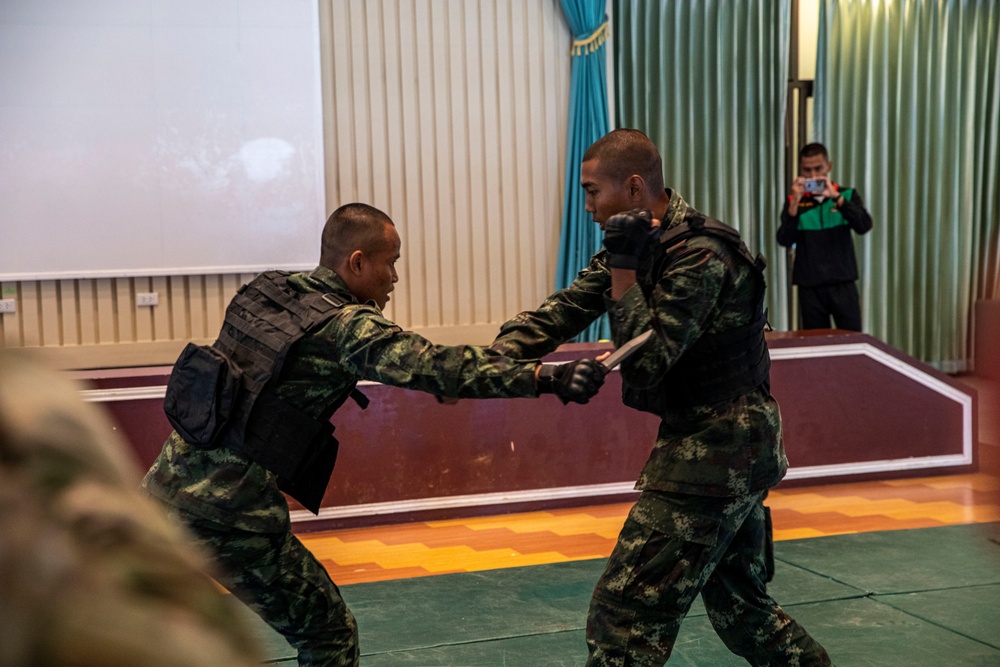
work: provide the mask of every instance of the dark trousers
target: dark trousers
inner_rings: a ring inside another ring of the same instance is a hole
[[[359,663],[358,629],[354,617],[325,569],[291,532],[277,533],[255,533],[232,529],[173,508],[168,508],[169,513],[184,524],[215,562],[217,580],[279,633],[298,651],[299,666],[354,667]]]
[[[861,312],[857,287],[855,282],[848,282],[814,287],[798,287],[798,295],[802,324],[802,329],[829,329],[831,316],[835,323],[835,328],[852,331],[861,331]]]
[[[825,650],[767,594],[766,529],[765,492],[732,498],[714,498],[645,491],[632,509],[593,595],[587,623],[588,667],[650,667],[663,665],[671,655],[681,622],[697,596],[701,594],[712,625],[729,650],[756,666],[798,665],[804,667],[832,664]]]

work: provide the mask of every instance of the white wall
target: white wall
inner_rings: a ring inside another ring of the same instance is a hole
[[[489,342],[504,319],[535,305],[552,290],[562,209],[571,38],[557,0],[306,0],[317,29],[316,40],[288,46],[296,54],[307,46],[319,65],[321,103],[304,112],[287,106],[291,94],[252,95],[254,114],[267,121],[285,118],[308,138],[315,118],[322,121],[322,138],[295,139],[297,164],[307,175],[315,155],[322,155],[319,182],[311,193],[305,176],[298,180],[302,190],[262,191],[238,201],[195,187],[216,177],[233,179],[245,165],[232,160],[241,146],[208,120],[175,125],[192,155],[154,168],[162,180],[160,192],[174,191],[173,215],[164,217],[163,242],[177,244],[183,230],[172,226],[184,208],[209,236],[239,217],[222,219],[237,209],[260,212],[268,206],[299,205],[311,230],[297,246],[311,267],[318,253],[318,233],[328,213],[341,203],[363,200],[387,211],[397,222],[403,241],[400,281],[387,313],[399,323],[442,343]],[[51,351],[63,368],[170,363],[187,340],[213,337],[229,295],[247,275],[234,269],[125,270],[102,261],[94,270],[100,277],[78,278],[23,264],[32,277],[0,276],[0,296],[17,301],[17,314],[0,314],[0,344],[9,347],[41,347]],[[180,83],[187,79],[206,96],[221,84],[217,66],[204,62],[207,34],[241,41],[263,12],[286,6],[293,16],[273,19],[270,29],[277,30],[289,20],[302,27],[302,1],[204,0],[199,2],[108,0],[90,2],[13,0],[0,6],[0,26],[41,24],[43,33],[89,34],[93,24],[149,25],[150,11],[176,27],[176,35],[190,31],[190,52],[177,60],[160,58],[161,75],[185,100],[192,115],[200,107]],[[51,146],[62,157],[33,160],[19,152],[17,164],[52,183],[41,191],[19,193],[19,208],[36,212],[68,211],[50,224],[13,229],[1,213],[0,246],[6,247],[0,274],[12,273],[10,260],[23,260],[25,234],[59,248],[67,262],[85,246],[72,213],[82,202],[67,206],[66,190],[57,185],[75,150],[71,131]],[[106,127],[87,136],[89,152],[105,165],[93,172],[81,169],[70,195],[89,198],[93,215],[116,203],[114,168],[136,171],[112,143],[102,148],[98,139],[124,129]],[[312,74],[289,70],[286,59],[239,56],[247,72],[240,89],[262,92],[254,86],[294,86]],[[136,215],[120,210],[106,215],[113,242],[132,260],[143,254],[145,241],[135,236]],[[279,235],[272,230],[254,240],[250,263],[284,264]],[[36,94],[68,84],[60,63],[46,60],[35,82],[20,82]],[[186,244],[199,253],[196,261],[217,268],[229,237]],[[67,63],[66,72],[114,87],[97,64]],[[4,41],[0,41],[0,79],[22,76],[19,63],[6,61]],[[132,156],[158,158],[155,142],[146,137],[129,146]],[[159,292],[160,306],[135,307],[136,292]],[[151,112],[170,116],[171,99],[160,99]],[[129,67],[118,51],[113,69],[121,79]],[[0,169],[11,168],[9,149],[0,153]],[[10,134],[0,120],[5,149]]]
[[[0,4],[0,208],[6,242],[0,244],[0,280],[236,272],[315,264],[315,242],[324,219],[318,15],[315,0],[207,0],[199,3],[170,0],[6,0]]]

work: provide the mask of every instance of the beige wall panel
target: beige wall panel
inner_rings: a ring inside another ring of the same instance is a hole
[[[96,343],[103,344],[118,342],[117,335],[117,319],[114,280],[109,278],[99,278],[94,280],[97,332],[97,338]]]
[[[64,345],[62,335],[61,306],[57,280],[44,280],[37,283],[37,294],[41,345]]]
[[[324,95],[331,105],[327,125],[328,209],[349,201],[366,201],[387,211],[398,223],[403,244],[400,278],[388,314],[410,328],[498,324],[520,310],[533,307],[549,292],[558,249],[570,60],[568,53],[570,38],[557,0],[379,0],[323,1],[321,40],[324,45]]]
[[[39,282],[25,282],[20,285],[19,294],[18,312],[20,316],[22,340],[21,345],[28,347],[42,346],[43,342],[42,324],[40,316],[39,302],[40,298]]]
[[[80,318],[78,310],[79,306],[79,300],[76,280],[59,280],[57,296],[61,319],[60,320],[61,344],[69,346],[81,344]]]
[[[187,296],[189,304],[188,314],[189,318],[190,338],[208,336],[206,320],[207,306],[205,292],[205,283],[207,279],[205,276],[188,276],[187,281]]]
[[[0,314],[0,333],[2,333],[2,337],[0,341],[4,347],[21,347],[23,344],[21,329],[21,320],[22,302],[17,293],[18,283],[6,282],[8,283],[0,283],[0,294],[4,298],[13,298],[16,302],[16,312]]]
[[[149,342],[153,340],[153,326],[154,312],[161,306],[144,306],[140,307],[136,305],[137,294],[141,292],[153,292],[151,278],[145,277],[137,277],[130,280],[130,299],[128,304],[121,304],[122,309],[130,305],[135,318],[133,342]]]
[[[190,315],[191,303],[189,297],[188,286],[189,276],[170,276],[167,282],[167,289],[169,296],[167,306],[170,330],[167,337],[176,340],[182,340],[192,337],[191,320]]]
[[[418,284],[426,285],[427,266],[423,250],[424,240],[421,211],[425,202],[421,158],[421,142],[419,117],[414,113],[400,114],[401,142],[398,164],[402,171],[393,171],[393,178],[401,178],[398,190],[402,195],[398,210],[394,207],[390,214],[395,216],[401,226],[402,258],[398,265],[401,286]],[[398,27],[405,25],[415,26],[415,13],[413,4],[402,3],[399,7],[396,32],[398,36],[399,94],[400,102],[414,109],[418,101],[418,42],[415,29],[403,30]],[[427,326],[431,318],[429,305],[434,298],[426,289],[408,289],[400,300],[406,304],[405,315],[412,326]]]
[[[115,310],[117,317],[117,326],[112,342],[131,343],[137,341],[137,323],[139,314],[135,305],[135,291],[133,287],[133,279],[125,278],[118,278],[113,280],[114,292]]]
[[[77,281],[78,312],[80,321],[79,326],[80,330],[79,341],[80,345],[91,345],[98,343],[98,314],[95,279],[81,279]]]
[[[482,276],[488,276],[489,256],[487,219],[485,214],[486,208],[486,194],[490,181],[485,172],[487,166],[481,158],[473,157],[482,154],[482,148],[487,138],[484,119],[483,72],[490,57],[481,49],[468,52],[463,72],[466,92],[467,110],[465,115],[466,135],[464,142],[467,148],[466,164],[468,169],[466,209],[458,214],[466,223],[460,225],[460,229],[467,230],[469,251],[466,258],[469,262],[472,278],[461,293],[463,299],[471,302],[472,322],[491,322],[490,307],[490,284],[488,280],[482,280]],[[477,40],[481,37],[484,12],[482,2],[467,3],[463,18],[463,29],[467,40]],[[476,275],[482,284],[476,290]],[[461,102],[453,98],[453,103]]]
[[[151,309],[152,325],[150,340],[172,340],[170,323],[171,313],[171,300],[169,286],[170,278],[165,276],[151,277],[149,290],[158,294],[159,304]]]

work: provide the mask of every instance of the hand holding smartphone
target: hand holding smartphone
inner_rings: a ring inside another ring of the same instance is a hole
[[[815,178],[813,179],[805,179],[803,188],[806,193],[817,194],[824,192],[826,188],[826,179],[822,178]]]

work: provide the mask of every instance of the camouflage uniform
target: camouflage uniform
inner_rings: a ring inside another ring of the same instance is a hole
[[[765,593],[765,498],[768,489],[781,480],[787,468],[778,405],[764,386],[729,402],[689,407],[668,407],[661,416],[656,443],[635,487],[643,493],[631,511],[593,596],[588,621],[589,665],[663,665],[671,653],[679,626],[697,594],[701,593],[715,629],[729,648],[755,665],[830,665],[826,652]],[[541,357],[578,333],[604,312],[610,312],[614,342],[619,345],[657,324],[659,332],[636,357],[622,365],[623,380],[634,387],[653,387],[700,337],[748,324],[753,318],[756,294],[751,266],[721,240],[700,234],[670,248],[664,271],[645,296],[641,285],[633,285],[617,303],[610,299],[611,277],[605,263],[605,250],[600,251],[569,287],[555,292],[536,311],[521,313],[503,326],[492,347],[510,357],[529,358]],[[699,215],[674,191],[661,224],[668,229]]]
[[[219,580],[297,648],[300,665],[357,665],[359,655],[356,622],[324,568],[291,533],[288,505],[271,471],[227,449],[194,447],[174,433],[169,438],[142,483],[146,490],[169,506],[215,555],[224,573]],[[508,359],[491,350],[472,346],[445,347],[436,345],[387,321],[374,303],[358,304],[338,275],[323,266],[310,273],[295,274],[288,280],[298,290],[336,293],[349,303],[316,332],[308,334],[291,348],[274,391],[281,399],[315,418],[325,406],[346,398],[358,380],[364,379],[457,398],[536,396],[534,373],[537,362]]]
[[[79,388],[58,374],[19,352],[0,351],[0,656],[0,665],[11,667],[45,665],[187,667],[251,667],[262,659],[251,633],[206,574],[209,561],[193,549],[189,537],[164,518],[159,508],[136,489],[139,478],[125,446],[103,413],[80,400]]]

